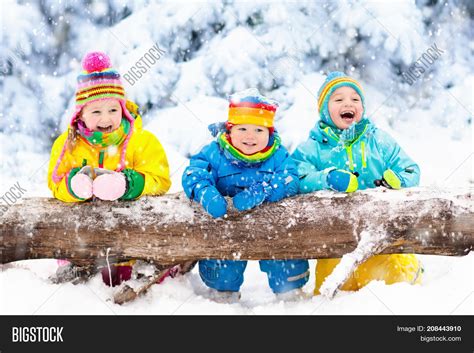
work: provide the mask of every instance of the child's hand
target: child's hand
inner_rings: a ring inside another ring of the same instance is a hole
[[[233,203],[234,207],[240,211],[248,210],[253,208],[259,205],[264,202],[270,193],[271,186],[264,182],[265,183],[261,183],[255,184],[241,192],[237,194],[233,197]]]
[[[402,188],[402,183],[400,179],[397,174],[390,169],[387,169],[383,174],[383,178],[379,180],[375,180],[374,182],[375,186],[383,186],[390,189],[395,189],[397,190]]]
[[[212,217],[217,218],[224,216],[227,211],[227,203],[225,199],[218,191],[214,186],[209,186],[200,190],[197,198],[203,207]]]
[[[93,182],[93,194],[100,199],[108,201],[113,201],[118,199],[125,194],[126,190],[126,179],[124,174],[118,172],[108,171],[112,173],[104,173],[96,177]]]
[[[74,194],[80,198],[84,199],[88,199],[92,197],[93,193],[93,181],[90,176],[79,171],[78,173],[73,176],[70,182],[70,186]]]
[[[356,175],[346,170],[337,169],[329,172],[327,178],[327,182],[329,186],[332,190],[343,192],[347,192],[348,193],[356,191],[358,188],[358,180]]]

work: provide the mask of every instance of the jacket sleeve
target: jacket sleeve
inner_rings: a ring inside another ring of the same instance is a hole
[[[188,198],[194,200],[201,190],[209,186],[215,186],[217,177],[215,168],[212,168],[211,159],[218,159],[218,147],[216,142],[213,142],[206,146],[197,154],[191,157],[189,166],[184,171],[182,178],[182,183],[183,189]]]
[[[317,146],[317,142],[310,138],[305,142],[299,145],[292,155],[292,157],[296,164],[298,176],[300,180],[299,189],[299,193],[308,193],[329,188],[327,181],[327,176],[330,171],[336,169],[334,167],[318,170],[317,155],[318,150]]]
[[[57,183],[53,181],[52,175],[54,169],[63,149],[64,144],[67,138],[67,131],[57,138],[52,147],[48,171],[48,186],[52,192],[54,197],[64,202],[81,202],[85,200],[76,196],[72,191],[70,187],[70,181],[79,168],[73,168],[66,152],[57,171],[57,175],[62,178]]]
[[[385,169],[390,169],[395,172],[400,179],[403,187],[413,187],[419,185],[420,173],[420,167],[409,157],[392,137],[386,133],[378,129],[379,138],[378,136],[377,141],[382,141],[378,144],[382,147],[382,154],[385,165]]]
[[[268,182],[269,186],[270,186],[269,193],[267,200],[271,202],[275,202],[287,197],[297,194],[299,185],[299,181],[296,164],[290,156],[288,152],[284,147],[280,147],[275,156],[275,170],[272,176]]]
[[[125,200],[135,199],[144,195],[163,195],[169,190],[171,183],[168,161],[164,150],[158,139],[151,133],[145,130],[140,131],[141,136],[136,140],[139,141],[139,147],[135,148],[133,158],[133,168],[128,168],[122,171],[125,175],[127,179],[127,189],[125,195],[120,199]]]

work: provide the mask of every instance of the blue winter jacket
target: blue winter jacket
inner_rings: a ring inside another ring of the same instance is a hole
[[[365,129],[356,140],[349,145],[344,146],[339,143],[339,137],[330,131],[328,127],[318,123],[311,131],[308,140],[298,146],[292,156],[297,164],[300,181],[299,193],[306,193],[329,188],[327,182],[327,175],[331,170],[340,169],[358,173],[358,179],[359,189],[374,188],[374,180],[380,180],[385,170],[390,169],[394,171],[402,182],[402,187],[411,187],[419,185],[420,171],[419,166],[405,153],[391,136],[379,129],[369,120]]]
[[[215,141],[204,147],[197,155],[190,158],[190,164],[183,173],[182,182],[184,191],[190,199],[194,199],[199,190],[211,186],[215,186],[221,195],[233,197],[240,192],[258,183],[266,182],[266,194],[265,201],[274,202],[293,195],[298,192],[299,181],[296,166],[290,157],[288,151],[281,145],[270,158],[260,163],[246,163],[236,159],[228,152],[223,150],[218,143]]]

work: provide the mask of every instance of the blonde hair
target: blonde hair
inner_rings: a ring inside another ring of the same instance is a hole
[[[72,125],[68,127],[68,135],[66,141],[66,148],[68,152],[72,152],[77,142],[78,136],[77,120],[82,120],[82,108],[81,111],[77,114],[77,118],[76,121],[74,121]]]
[[[68,134],[66,142],[67,151],[70,152],[72,152],[76,144],[78,136],[78,131],[76,126],[72,126],[68,128]]]

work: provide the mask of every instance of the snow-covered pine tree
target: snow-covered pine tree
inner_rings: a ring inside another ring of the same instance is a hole
[[[200,96],[225,98],[231,92],[250,87],[256,87],[282,101],[278,119],[282,118],[295,101],[294,90],[303,84],[309,99],[314,99],[318,88],[303,83],[305,77],[314,73],[322,74],[332,70],[345,71],[380,91],[373,112],[389,97],[388,107],[390,114],[383,111],[383,120],[392,125],[404,117],[403,111],[416,108],[423,109],[439,105],[433,120],[437,124],[454,127],[453,138],[463,133],[463,127],[471,123],[470,104],[462,101],[462,94],[470,87],[467,78],[472,71],[472,50],[468,45],[472,32],[473,7],[470,1],[417,1],[390,3],[360,0],[348,1],[323,1],[298,3],[268,2],[244,3],[240,2],[200,3],[181,4],[170,1],[78,0],[4,0],[2,4],[1,80],[2,118],[0,122],[1,139],[14,135],[17,143],[4,151],[3,163],[13,168],[15,164],[10,159],[20,150],[46,152],[54,139],[65,128],[74,100],[75,77],[80,70],[80,60],[86,52],[99,49],[109,53],[115,67],[125,74],[155,44],[167,52],[136,84],[127,86],[127,94],[147,112],[143,120],[156,118],[161,109],[181,106]],[[435,42],[445,53],[427,69],[423,76],[411,86],[401,75]],[[192,152],[187,142],[176,139],[177,149],[185,156]]]

